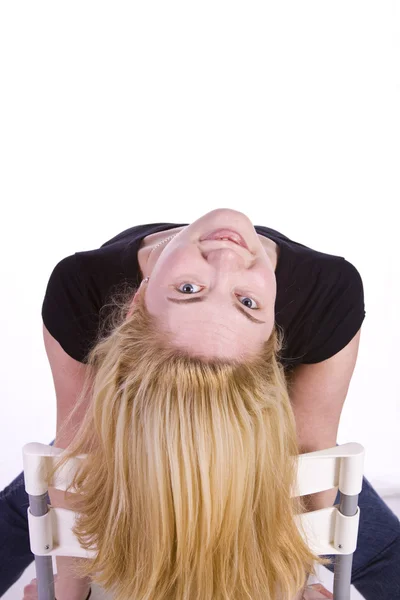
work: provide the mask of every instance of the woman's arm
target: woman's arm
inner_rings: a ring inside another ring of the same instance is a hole
[[[326,360],[315,364],[302,364],[295,367],[288,381],[289,394],[295,417],[300,452],[305,453],[335,447],[341,414],[356,363],[361,333],[361,328],[350,342],[338,353]],[[337,488],[303,497],[309,504],[309,510],[315,510],[333,505],[337,494]]]
[[[73,428],[80,424],[87,409],[87,403],[82,405],[76,413],[67,428],[61,429],[67,417],[72,410],[81,391],[86,374],[89,367],[71,358],[43,325],[43,334],[45,347],[52,373],[55,388],[57,405],[57,415],[56,438],[53,446],[66,449],[73,439]],[[86,600],[90,586],[90,578],[76,579],[70,572],[71,565],[77,558],[65,557],[56,557],[57,571],[57,578],[55,590],[57,600]],[[65,492],[49,486],[49,497],[53,506],[69,509],[68,504],[65,499]]]
[[[288,382],[289,394],[295,417],[298,441],[301,453],[311,452],[336,446],[341,413],[355,367],[358,353],[361,332],[361,328],[350,342],[340,351],[328,359],[319,363],[298,365],[292,372]],[[315,510],[333,505],[337,494],[337,488],[331,489],[304,497],[310,511]],[[321,583],[306,586],[293,600],[316,600],[334,597]]]

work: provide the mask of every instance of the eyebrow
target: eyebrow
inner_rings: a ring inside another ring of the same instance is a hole
[[[202,302],[206,300],[208,296],[200,296],[202,297],[197,297],[185,299],[179,299],[175,298],[167,297],[167,300],[178,304],[183,303],[198,302]],[[261,324],[265,323],[265,321],[260,320],[254,317],[250,314],[243,308],[233,301],[231,306],[233,306],[248,319],[254,323]]]

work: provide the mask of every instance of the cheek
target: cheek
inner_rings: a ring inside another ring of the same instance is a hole
[[[276,276],[274,271],[273,270],[269,270],[266,276],[267,280],[267,286],[271,297],[275,297],[276,296],[277,288]]]

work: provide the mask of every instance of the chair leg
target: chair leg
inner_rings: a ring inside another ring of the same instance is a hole
[[[352,564],[353,560],[353,553],[350,554],[336,555],[334,569],[334,581],[333,594],[334,600],[350,600]],[[350,496],[340,492],[340,499],[339,510],[343,515],[352,516],[356,514],[358,507],[358,494]]]
[[[39,556],[35,555],[35,563],[37,584],[38,596],[38,600],[55,600],[54,579],[52,560],[52,556]]]
[[[352,569],[353,553],[348,555],[336,555],[334,567],[334,577],[333,594],[334,600],[351,600],[351,575]]]
[[[38,596],[38,600],[55,600],[54,579],[52,556],[47,556],[35,555],[35,562]],[[48,506],[47,501],[48,495],[46,493],[41,495],[29,495],[29,510],[33,516],[42,516],[48,513]]]

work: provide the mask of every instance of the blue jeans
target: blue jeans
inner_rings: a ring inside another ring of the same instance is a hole
[[[400,600],[400,523],[398,518],[383,501],[364,477],[358,504],[361,510],[357,548],[353,556],[352,575],[352,583],[366,600]],[[23,472],[0,493],[0,597],[19,579],[34,557],[30,550],[27,518],[28,498],[24,486]],[[339,503],[339,493],[334,503]],[[327,568],[333,572],[333,564]]]

